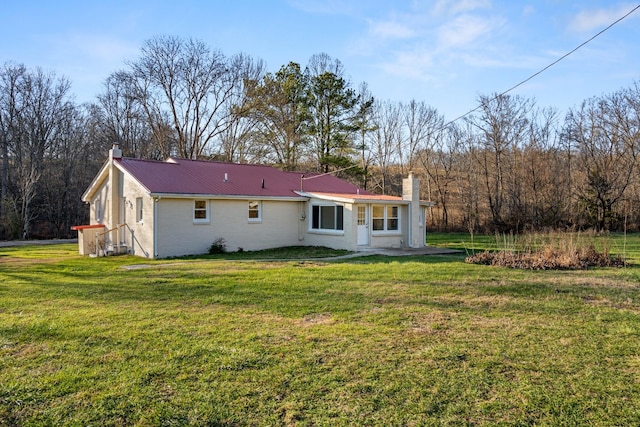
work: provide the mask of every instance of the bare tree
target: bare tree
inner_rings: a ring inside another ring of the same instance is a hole
[[[152,138],[152,130],[144,110],[135,97],[135,88],[132,77],[124,72],[116,72],[107,78],[104,85],[105,91],[98,95],[98,104],[99,110],[94,110],[96,121],[102,130],[103,146],[108,147],[114,143],[118,143],[126,156],[141,158],[162,158],[162,150],[157,150]]]
[[[516,173],[518,169],[521,155],[519,151],[529,120],[527,116],[534,103],[517,96],[503,95],[490,96],[479,96],[480,113],[466,120],[478,130],[477,139],[484,183],[493,226],[497,228],[519,228],[521,219],[521,183]]]
[[[637,112],[628,102],[630,98],[622,91],[602,98],[592,98],[583,102],[580,108],[572,111],[568,114],[565,125],[567,137],[573,141],[578,151],[578,163],[582,177],[582,184],[577,187],[579,198],[586,215],[587,225],[592,225],[601,230],[609,230],[615,223],[615,206],[623,200],[628,188],[637,180],[638,160],[638,142],[639,128],[637,122]]]
[[[21,80],[27,71],[24,65],[18,65],[6,64],[0,71],[0,149],[2,157],[1,180],[0,218],[2,218],[4,222],[8,222],[7,216],[9,209],[9,186],[10,148],[18,138],[19,135],[18,120],[19,86]]]
[[[406,139],[403,139],[398,147],[398,154],[403,176],[409,171],[414,169],[414,164],[417,159],[416,156],[419,151],[428,147],[430,143],[429,139],[443,126],[444,120],[438,113],[436,109],[429,106],[424,102],[419,102],[412,100],[407,104],[402,106],[403,118],[403,123],[406,129]]]
[[[13,208],[20,225],[22,238],[29,238],[31,223],[37,213],[32,203],[38,194],[45,158],[57,149],[57,145],[64,137],[64,122],[74,108],[68,98],[70,83],[64,78],[58,78],[52,73],[46,73],[40,69],[31,72],[21,65],[4,69],[2,90],[4,94],[2,107],[7,125],[5,135],[10,135],[6,149],[6,155],[14,166],[13,177],[15,191],[12,201]]]
[[[231,57],[230,67],[231,73],[237,73],[236,83],[226,101],[225,109],[231,112],[228,127],[219,133],[219,151],[217,157],[230,162],[243,162],[252,161],[257,163],[261,162],[264,152],[255,137],[257,130],[258,121],[255,115],[249,114],[250,107],[249,98],[256,83],[262,79],[265,73],[265,66],[263,61],[254,59],[242,54]]]
[[[389,185],[391,180],[392,166],[396,160],[397,148],[402,138],[401,105],[397,103],[389,101],[383,102],[376,102],[374,110],[375,112],[374,119],[375,131],[373,132],[374,138],[372,139],[371,146],[372,155],[375,163],[379,169],[379,176],[373,176],[374,182],[373,189],[382,192],[382,194],[387,194],[389,190]]]
[[[638,155],[638,144],[640,144],[640,83],[636,82],[632,86],[622,91],[626,107],[626,118],[623,122],[625,123],[624,127],[626,136],[627,144],[632,155],[637,159]],[[623,215],[625,222],[624,226],[627,227],[626,221],[632,221],[636,228],[640,228],[640,184],[637,179],[632,183],[632,187],[626,196],[627,201]]]
[[[481,162],[477,161],[480,157],[478,153],[479,149],[474,138],[474,132],[473,127],[469,122],[464,122],[463,125],[458,127],[455,134],[458,142],[460,143],[460,159],[456,162],[457,170],[455,177],[455,186],[459,199],[459,204],[462,217],[462,226],[467,229],[472,237],[480,228],[484,214],[480,202],[480,196],[482,192],[481,173],[480,168]]]
[[[41,188],[40,194],[37,200],[42,209],[39,218],[50,235],[60,238],[69,236],[71,226],[86,223],[88,219],[88,207],[82,202],[81,197],[89,182],[93,179],[96,172],[104,161],[105,150],[101,150],[97,142],[91,139],[88,122],[89,116],[79,108],[75,108],[69,112],[61,123],[61,134],[56,147],[44,160],[44,167],[42,171]]]
[[[234,91],[241,82],[242,74],[233,68],[236,64],[225,57],[220,51],[212,50],[202,42],[193,39],[183,40],[177,37],[161,36],[146,41],[142,49],[142,57],[137,61],[130,64],[131,74],[136,90],[136,98],[142,105],[155,134],[159,136],[167,133],[162,131],[168,118],[176,135],[176,148],[178,156],[194,159],[216,150],[211,145],[215,139],[231,125],[233,115],[229,108],[229,99],[234,96]]]
[[[432,182],[436,192],[438,208],[441,213],[440,226],[445,229],[449,228],[450,212],[451,190],[456,181],[456,175],[463,172],[459,165],[462,156],[462,152],[463,137],[461,129],[453,124],[443,128],[429,138],[431,142],[427,148],[419,153],[419,159],[429,179],[429,184]],[[430,200],[433,196],[429,194]]]
[[[522,159],[518,173],[521,175],[519,179],[523,184],[524,221],[530,229],[540,229],[545,227],[558,228],[568,223],[568,215],[571,197],[567,160],[557,137],[557,110],[550,108],[532,111],[528,129],[524,136],[522,151]]]

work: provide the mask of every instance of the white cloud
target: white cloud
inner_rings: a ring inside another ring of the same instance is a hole
[[[472,43],[482,36],[490,32],[492,28],[492,24],[487,20],[471,15],[462,15],[452,20],[441,26],[438,30],[438,45],[440,49],[454,47],[464,47]]]
[[[401,23],[396,21],[390,21],[386,22],[382,22],[372,23],[370,27],[371,33],[375,36],[381,37],[385,39],[390,38],[398,38],[402,39],[409,38],[413,37],[416,33],[410,26],[405,23]]]
[[[498,68],[516,60],[506,54],[507,49],[496,35],[505,30],[507,21],[499,12],[494,13],[490,10],[481,10],[492,7],[489,0],[439,0],[435,7],[424,8],[424,3],[413,5],[410,11],[395,11],[369,20],[368,33],[350,44],[351,50],[361,56],[376,58],[377,66],[387,74],[398,77],[407,84],[411,82],[426,82],[430,85],[438,85],[451,80],[461,69],[472,68],[477,69]]]
[[[348,2],[341,0],[290,0],[289,2],[291,6],[307,13],[316,14],[323,14],[332,15],[339,14],[350,15],[356,13],[360,6],[356,3]]]
[[[456,14],[470,12],[478,9],[489,8],[491,7],[491,0],[438,0],[434,7],[434,12],[436,15],[447,14]]]
[[[88,56],[100,61],[111,62],[117,62],[126,59],[133,59],[140,54],[140,46],[126,41],[115,39],[105,36],[86,37],[83,36],[75,38],[73,41],[76,47],[82,51]]]
[[[106,35],[100,35],[75,32],[69,34],[50,36],[48,42],[53,52],[67,60],[87,61],[95,63],[106,64],[120,63],[125,59],[133,59],[140,53],[140,45],[134,42],[111,37]]]
[[[411,50],[407,50],[396,52],[392,61],[387,62],[382,65],[383,70],[393,75],[400,76],[406,78],[422,80],[429,80],[432,76],[427,71],[433,68],[433,57],[431,52],[423,48],[417,47]]]
[[[575,16],[569,23],[569,30],[576,32],[588,32],[609,25],[633,9],[634,5],[624,4],[607,9],[587,10],[582,11]]]
[[[522,14],[524,16],[528,16],[532,15],[536,12],[536,8],[534,6],[530,5],[526,5],[523,9]]]

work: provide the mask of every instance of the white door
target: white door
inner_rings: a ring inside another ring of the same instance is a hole
[[[357,205],[357,245],[369,245],[369,233],[368,218],[367,205]]]

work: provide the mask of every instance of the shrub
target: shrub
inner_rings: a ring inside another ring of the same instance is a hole
[[[599,251],[595,247],[593,243],[578,242],[573,234],[551,234],[544,236],[523,236],[520,242],[520,250],[516,249],[519,245],[511,238],[508,245],[498,251],[486,251],[469,256],[464,260],[468,263],[532,270],[568,270],[585,269],[591,267],[609,267],[626,265],[624,258],[619,256],[612,257],[606,247]]]
[[[222,254],[226,252],[226,241],[224,238],[220,237],[215,240],[211,245],[209,249],[208,253],[212,255],[215,254]]]

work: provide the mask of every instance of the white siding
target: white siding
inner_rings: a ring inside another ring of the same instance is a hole
[[[158,257],[165,257],[207,253],[211,244],[219,238],[225,239],[227,251],[246,250],[255,250],[305,244],[298,239],[298,224],[299,220],[298,203],[290,202],[262,200],[261,221],[250,221],[248,217],[249,200],[231,200],[209,199],[209,221],[205,223],[193,223],[194,199],[176,199],[162,198],[157,203],[157,234],[158,238],[157,249]]]
[[[236,251],[241,248],[248,251],[289,246],[323,246],[338,249],[357,250],[357,204],[332,202],[313,198],[308,202],[248,199],[208,199],[209,220],[202,223],[194,222],[194,199],[162,197],[155,201],[128,173],[118,174],[118,180],[105,179],[100,185],[91,202],[91,224],[99,223],[107,225],[113,221],[113,217],[124,215],[127,225],[119,230],[119,238],[133,255],[151,258],[162,258],[182,255],[207,253],[213,242],[222,237],[225,241],[227,250]],[[312,204],[343,206],[343,230],[328,231],[311,229]],[[408,206],[400,206],[400,230],[396,233],[371,233],[370,247],[400,247],[408,245]],[[249,219],[249,201],[260,201],[260,220]],[[143,221],[137,221],[136,201],[139,197],[143,202]],[[116,243],[116,233],[111,233],[106,237],[107,243]],[[111,186],[122,189],[123,202]],[[118,212],[113,212],[114,207],[118,207]],[[157,230],[154,236],[154,222]],[[118,198],[115,202],[109,199]]]
[[[142,187],[132,178],[128,174],[124,174],[124,180],[123,187],[126,200],[125,209],[125,214],[127,227],[123,227],[124,240],[130,252],[135,255],[153,259],[153,227],[154,201]],[[136,198],[141,198],[142,202],[143,216],[142,221],[137,221],[136,202]]]
[[[131,254],[149,258],[153,257],[153,200],[143,188],[133,179],[127,173],[118,175],[118,180],[112,181],[116,188],[121,188],[123,198],[118,197],[118,192],[114,192],[110,186],[110,180],[106,179],[102,182],[90,202],[90,224],[104,224],[107,228],[122,224],[119,217],[123,214],[127,224],[122,227],[117,227],[117,231],[112,231],[100,238],[106,245],[124,243]],[[136,221],[136,200],[139,196],[143,200],[143,218],[141,222]],[[116,196],[115,204],[111,199]]]
[[[110,206],[109,199],[109,193],[108,180],[104,180],[104,181],[95,194],[93,198],[90,203],[90,224],[106,224],[106,220],[109,214],[109,210],[108,207]]]
[[[407,246],[407,238],[408,228],[407,224],[408,212],[408,207],[405,205],[399,205],[399,230],[396,232],[380,232],[372,231],[370,246],[376,248],[398,248]]]
[[[322,246],[336,249],[357,250],[357,214],[354,208],[355,205],[348,203],[334,203],[318,199],[311,199],[307,206],[306,214],[307,218],[305,222],[306,228],[306,237],[304,243],[307,246]],[[343,231],[333,231],[315,230],[311,228],[311,219],[312,215],[311,208],[312,204],[319,204],[323,205],[332,204],[340,205],[344,207],[343,216]]]

